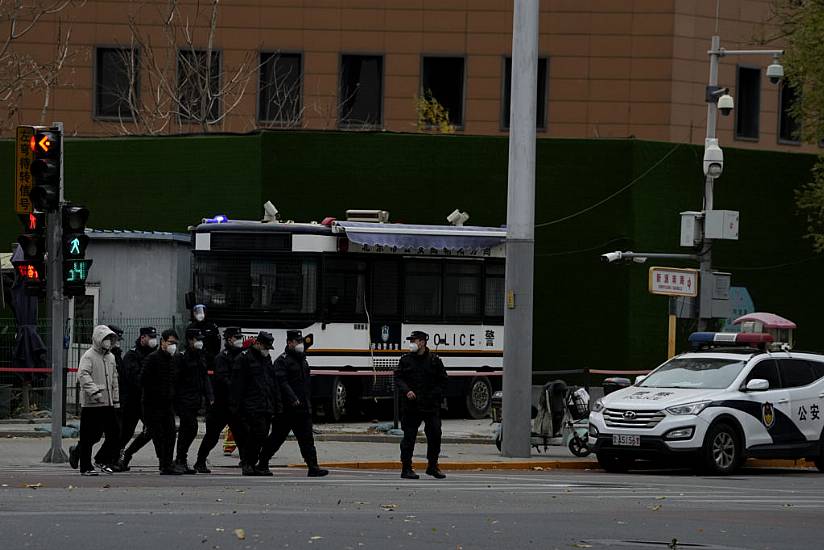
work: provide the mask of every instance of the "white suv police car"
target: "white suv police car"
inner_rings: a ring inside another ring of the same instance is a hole
[[[751,334],[696,333],[689,339],[694,343],[703,339],[727,341],[741,347],[715,347],[674,357],[631,386],[611,393],[595,402],[589,418],[589,443],[602,467],[609,472],[627,471],[636,459],[652,459],[676,455],[688,457],[706,473],[725,474],[733,472],[749,457],[767,458],[812,459],[820,471],[824,471],[824,355],[789,351],[772,352],[742,346],[741,341],[769,335]]]

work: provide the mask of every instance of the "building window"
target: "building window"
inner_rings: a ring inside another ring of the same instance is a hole
[[[800,141],[800,133],[801,127],[797,118],[792,115],[791,110],[796,103],[798,98],[796,90],[791,86],[787,84],[786,80],[783,80],[780,86],[779,97],[779,142],[798,144]]]
[[[536,129],[546,129],[547,84],[548,66],[548,62],[547,58],[539,58],[537,70],[537,94],[536,117]],[[503,87],[504,91],[502,99],[502,117],[501,124],[502,128],[507,129],[510,127],[511,85],[512,61],[512,57],[506,57],[504,64],[504,78]]]
[[[216,122],[219,118],[221,113],[220,90],[220,78],[221,56],[219,51],[193,50],[179,50],[177,59],[178,63],[177,71],[178,111],[179,119],[196,122]]]
[[[735,107],[736,121],[735,134],[737,138],[757,140],[759,136],[760,90],[761,71],[757,68],[751,68],[738,66],[738,71],[736,93],[737,94]]]
[[[139,51],[135,49],[113,48],[96,48],[95,83],[95,116],[100,117],[109,117],[121,119],[134,119],[133,107],[138,104],[139,94]]]
[[[342,55],[340,69],[340,84],[339,97],[340,107],[339,118],[341,126],[380,126],[382,122],[382,102],[383,60],[382,56]]]
[[[463,127],[464,121],[463,105],[464,101],[464,57],[424,57],[422,71],[422,93],[425,95],[431,91],[431,96],[447,110],[450,124]]]
[[[371,286],[372,302],[368,304],[371,314],[378,318],[387,317],[395,317],[400,315],[399,297],[401,293],[400,263],[392,260],[377,260],[372,263]]]
[[[265,122],[271,122],[287,126],[295,126],[300,125],[302,118],[302,55],[295,53],[285,53],[265,52],[260,54],[260,59],[258,120]]]

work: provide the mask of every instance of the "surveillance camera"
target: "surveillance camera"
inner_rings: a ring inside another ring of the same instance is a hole
[[[728,116],[734,108],[734,101],[732,96],[728,94],[723,94],[718,100],[717,106],[719,110],[723,116]]]
[[[263,206],[264,210],[264,217],[263,221],[267,222],[271,222],[280,221],[280,216],[279,212],[276,208],[271,201],[267,201]]]
[[[767,67],[766,74],[769,80],[773,84],[777,84],[783,79],[784,75],[784,71],[783,66],[776,61],[775,61]]]
[[[446,217],[447,221],[451,224],[455,226],[461,226],[468,220],[470,216],[466,212],[462,212],[458,209],[456,209]]]
[[[723,164],[724,162],[722,149],[718,145],[718,140],[711,138],[705,140],[705,150],[703,160],[703,167],[705,175],[714,178],[718,178],[721,174],[723,170]]]
[[[611,263],[622,260],[622,251],[609,252],[611,253],[602,254],[600,257],[603,262],[607,263]]]

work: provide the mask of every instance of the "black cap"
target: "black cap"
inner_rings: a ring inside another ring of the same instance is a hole
[[[186,330],[185,335],[186,339],[194,339],[201,340],[204,338],[203,333],[200,329],[196,328],[190,328]]]
[[[155,327],[141,327],[139,330],[139,336],[145,336],[156,337],[157,335],[157,331]]]
[[[406,338],[406,340],[410,341],[414,339],[421,339],[425,341],[428,341],[429,337],[430,336],[426,333],[422,331],[419,331],[415,330],[417,331],[412,331],[412,332],[409,337]]]
[[[271,333],[264,331],[260,331],[256,337],[256,341],[264,346],[271,347],[274,341],[274,339]]]
[[[119,327],[116,325],[107,325],[110,330],[116,334],[118,338],[122,337],[124,331]]]
[[[298,330],[287,330],[286,334],[287,338],[287,340],[292,341],[300,341],[303,339],[302,335],[302,331]]]
[[[233,337],[242,336],[241,328],[237,327],[228,327],[224,329],[223,336],[224,338],[228,338]]]

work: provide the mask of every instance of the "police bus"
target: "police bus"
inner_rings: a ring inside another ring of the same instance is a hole
[[[346,222],[328,218],[319,223],[282,222],[269,202],[267,214],[263,221],[234,221],[218,215],[192,228],[192,292],[187,295],[188,306],[198,303],[206,305],[209,318],[220,327],[240,326],[248,337],[263,329],[275,335],[275,351],[285,347],[285,329],[301,329],[304,335],[312,334],[312,345],[306,353],[312,369],[314,409],[333,421],[348,413],[358,412],[360,400],[391,399],[394,391],[392,372],[406,348],[404,338],[414,329],[430,334],[429,347],[442,357],[451,378],[446,397],[448,408],[478,419],[488,414],[493,390],[500,388],[502,371],[505,229],[456,225],[414,225],[388,222],[387,211],[347,211]]]

